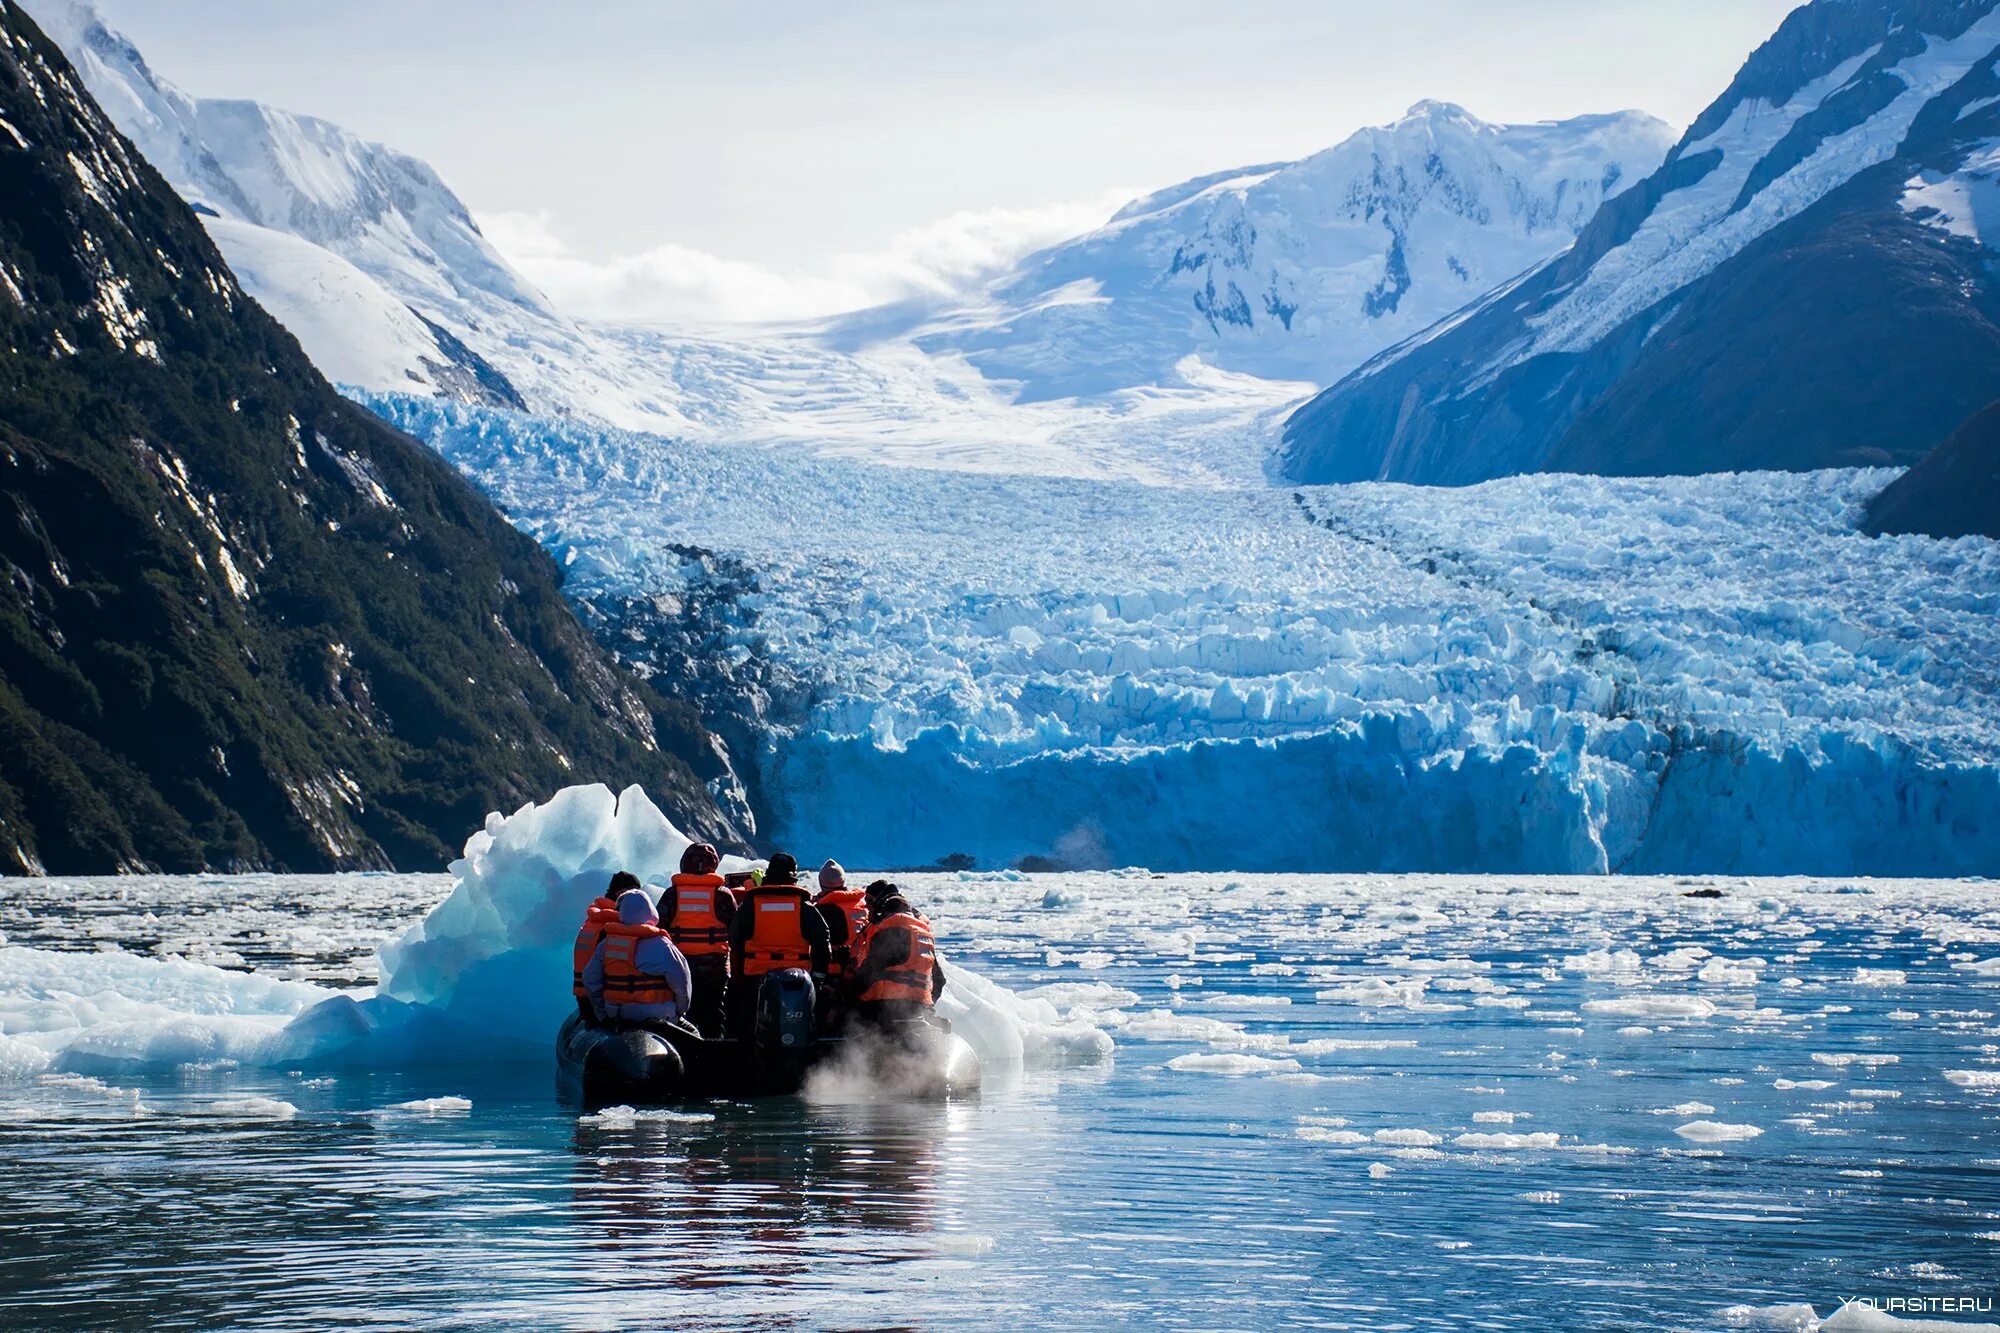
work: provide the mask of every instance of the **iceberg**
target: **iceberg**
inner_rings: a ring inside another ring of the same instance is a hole
[[[665,883],[689,841],[638,786],[616,794],[603,785],[573,786],[509,815],[491,814],[451,865],[452,889],[442,902],[379,953],[379,985],[347,992],[179,959],[145,957],[117,950],[83,953],[0,945],[0,1078],[26,1078],[57,1069],[81,1072],[233,1061],[243,1066],[416,1068],[445,1063],[544,1065],[551,1061],[554,1032],[572,1008],[570,949],[585,907],[617,869],[628,869],[653,885]],[[952,961],[939,1009],[991,1068],[1101,1062],[1113,1052],[1109,1034],[1042,999],[1019,995]],[[465,1109],[452,1098],[388,1110],[432,1114]]]

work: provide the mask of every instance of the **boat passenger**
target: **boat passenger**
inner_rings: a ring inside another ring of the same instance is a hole
[[[584,973],[584,984],[600,1019],[606,1023],[651,1026],[678,1025],[693,990],[687,961],[659,923],[656,910],[643,891],[632,890],[617,899],[618,920],[605,926],[604,935]]]
[[[863,890],[848,887],[844,870],[837,861],[829,858],[820,868],[818,874],[819,892],[813,901],[826,921],[829,933],[829,980],[836,995],[843,992],[852,974],[857,945],[867,925],[868,913]]]
[[[612,876],[607,891],[591,902],[586,910],[586,915],[573,944],[573,992],[580,1012],[587,1021],[596,1018],[596,1012],[583,980],[583,973],[603,936],[603,927],[618,920],[617,898],[624,892],[640,889],[641,885],[637,876],[627,871],[619,871]]]
[[[746,1036],[754,1025],[757,992],[764,976],[772,972],[792,968],[809,970],[823,989],[828,967],[828,932],[826,923],[797,881],[797,862],[791,855],[781,852],[772,855],[761,880],[739,899],[737,911],[730,928],[730,963],[733,980],[729,997],[730,1031]]]
[[[697,842],[682,854],[679,873],[673,875],[659,902],[661,922],[689,964],[694,992],[687,1005],[687,1016],[707,1038],[721,1037],[730,975],[729,926],[737,911],[737,900],[718,871],[720,856],[712,845]]]
[[[858,995],[855,1015],[858,1021],[879,1024],[927,1017],[945,988],[945,980],[930,925],[901,894],[892,889],[872,903],[870,925],[854,980]]]

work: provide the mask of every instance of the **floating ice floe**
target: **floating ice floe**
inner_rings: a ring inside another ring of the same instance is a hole
[[[1760,1136],[1765,1132],[1760,1127],[1746,1124],[1735,1124],[1706,1120],[1698,1120],[1675,1128],[1674,1132],[1681,1137],[1700,1142],[1724,1142],[1743,1141]]]
[[[1960,1070],[1946,1070],[1944,1075],[1947,1080],[1959,1087],[1975,1090],[2000,1090],[2000,1070]]]
[[[1165,1068],[1179,1072],[1192,1072],[1236,1076],[1300,1071],[1303,1067],[1298,1060],[1285,1057],[1266,1057],[1242,1053],[1191,1053],[1175,1057],[1166,1062]]]
[[[219,1099],[197,1108],[198,1112],[220,1116],[254,1119],[291,1120],[298,1115],[298,1107],[288,1101],[260,1096],[247,1096]]]
[[[638,1109],[628,1105],[617,1105],[578,1117],[578,1125],[600,1129],[619,1130],[636,1128],[640,1123],[659,1124],[691,1124],[712,1122],[714,1117],[712,1113],[679,1111],[668,1108],[653,1107]]]
[[[376,1109],[369,1114],[384,1116],[409,1116],[430,1117],[463,1116],[470,1113],[473,1103],[465,1097],[454,1095],[443,1095],[407,1101]]]
[[[1586,1000],[1581,1007],[1585,1013],[1615,1016],[1678,1019],[1701,1019],[1714,1016],[1718,1012],[1715,1002],[1699,997],[1675,995],[1644,994],[1605,999]]]
[[[1473,1149],[1499,1150],[1554,1149],[1559,1146],[1560,1136],[1553,1132],[1508,1133],[1494,1132],[1468,1132],[1457,1135],[1452,1140],[1455,1146]]]

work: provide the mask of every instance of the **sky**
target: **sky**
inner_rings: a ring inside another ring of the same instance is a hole
[[[463,199],[501,250],[571,313],[608,317],[777,318],[825,313],[965,280],[1104,220],[1126,197],[1226,167],[1305,156],[1429,97],[1457,102],[1490,121],[1536,120],[1635,107],[1686,125],[1798,0],[1023,0],[975,4],[943,0],[421,0],[97,0],[101,13],[139,45],[156,72],[195,95],[251,98],[330,120],[427,160]]]

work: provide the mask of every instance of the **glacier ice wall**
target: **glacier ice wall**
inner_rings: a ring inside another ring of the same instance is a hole
[[[761,690],[759,774],[765,833],[807,857],[834,853],[850,864],[921,865],[960,853],[978,862],[1207,868],[1959,874],[2000,871],[2000,550],[1991,542],[1861,537],[1853,516],[1890,474],[1862,471],[1630,480],[1542,475],[1449,492],[1380,485],[1292,489],[1146,485],[1129,480],[923,472],[820,457],[805,449],[700,445],[438,403],[377,398],[371,405],[444,452],[566,565],[571,595],[611,615],[613,642],[638,663],[688,650],[676,633],[715,552],[756,573],[710,616],[703,656],[782,675],[785,690]]]

